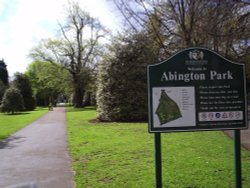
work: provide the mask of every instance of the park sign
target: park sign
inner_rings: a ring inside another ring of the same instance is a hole
[[[245,68],[244,64],[235,63],[228,60],[216,53],[208,49],[195,47],[195,48],[187,48],[166,60],[158,64],[148,65],[147,69],[148,81],[149,132],[163,132],[186,131],[211,130],[242,129],[247,128],[247,112],[246,85]]]

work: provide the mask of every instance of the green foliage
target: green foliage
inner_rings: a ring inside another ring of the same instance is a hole
[[[8,84],[8,73],[7,66],[3,60],[1,60],[0,63],[0,79],[3,83],[6,87]]]
[[[17,88],[20,92],[23,97],[24,105],[25,110],[29,110],[28,111],[36,109],[35,108],[35,100],[33,96],[31,85],[29,78],[25,75],[21,73],[17,73],[13,76],[15,77],[13,82],[13,86]]]
[[[151,42],[147,36],[142,33],[129,37],[127,37],[122,40],[115,41],[110,48],[110,54],[114,55],[105,57],[99,68],[98,77],[97,101],[98,111],[98,119],[105,121],[142,121],[147,119],[147,84],[146,65],[155,63],[157,59],[155,54],[151,46]]]
[[[2,98],[4,94],[7,87],[6,87],[2,81],[1,79],[0,82],[0,103],[1,105]]]
[[[47,108],[36,108],[36,110],[27,112],[22,112],[18,114],[14,115],[10,115],[2,113],[0,113],[0,120],[1,118],[0,125],[0,140],[2,140],[6,138],[34,121],[39,118],[43,115],[48,112]]]
[[[65,69],[69,71],[71,78],[73,89],[73,102],[75,107],[82,107],[84,94],[87,90],[88,85],[93,74],[101,52],[99,51],[100,49],[99,39],[103,37],[107,32],[105,28],[101,24],[98,20],[90,16],[89,13],[83,10],[78,2],[69,1],[67,6],[64,23],[59,24],[60,28],[60,36],[54,39],[42,40],[38,46],[32,50],[30,55],[36,60],[47,61],[61,64]]]
[[[60,65],[47,62],[35,61],[37,62],[34,62],[29,65],[25,74],[27,75],[31,82],[32,88],[37,100],[37,104],[40,105],[47,106],[49,103],[50,98],[57,99],[58,95],[63,95],[67,97],[68,99],[72,91],[72,86],[70,76],[68,72]]]
[[[24,110],[24,105],[23,98],[20,92],[17,88],[12,87],[8,89],[7,89],[3,97],[1,108],[1,111],[4,112],[10,113],[10,111],[13,115],[16,111],[17,112]]]
[[[86,108],[77,111],[70,108],[67,113],[68,141],[73,163],[73,167],[75,174],[76,188],[90,187],[99,188],[115,188],[119,187],[124,188],[151,188],[155,187],[155,169],[154,146],[154,135],[148,133],[147,123],[92,123],[89,121],[96,117],[95,109]],[[197,132],[162,134],[162,148],[163,188],[225,188],[234,187],[234,164],[233,141],[220,131],[207,131],[205,132]],[[250,187],[250,178],[249,174],[250,168],[250,152],[242,149],[242,173],[243,187]]]

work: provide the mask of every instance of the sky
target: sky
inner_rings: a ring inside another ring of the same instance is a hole
[[[58,22],[63,22],[63,14],[68,3],[68,0],[0,0],[0,59],[5,61],[10,77],[16,72],[25,72],[26,68],[33,60],[28,57],[30,50],[38,44],[41,39],[46,38],[54,38],[58,32]],[[114,9],[111,4],[111,1],[101,0],[79,0],[81,7],[85,10],[90,13],[91,16],[99,19],[104,26],[114,31],[118,29],[119,25],[116,12],[114,14]]]

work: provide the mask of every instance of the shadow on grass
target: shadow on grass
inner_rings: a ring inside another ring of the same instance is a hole
[[[25,137],[13,136],[11,136],[9,137],[4,140],[0,141],[0,149],[11,149],[17,146],[15,145],[18,143],[24,142],[23,138]],[[0,139],[4,139],[5,138],[1,138],[0,136]],[[23,140],[20,140],[21,139]]]
[[[3,115],[12,116],[16,116],[23,115],[32,114],[29,112],[20,112],[18,113],[13,113],[15,114],[9,113],[2,113]]]
[[[96,107],[92,106],[88,107],[90,106],[86,107],[80,108],[67,108],[67,112],[73,112],[86,111],[95,111],[96,109]]]
[[[139,121],[141,120],[137,121],[102,121],[98,119],[92,119],[88,121],[89,123],[96,124],[129,124],[127,123],[136,124],[141,124],[148,123],[148,121]]]

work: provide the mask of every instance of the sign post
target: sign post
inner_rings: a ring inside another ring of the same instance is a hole
[[[235,160],[235,174],[236,188],[242,188],[242,183],[241,162],[241,145],[240,130],[234,130],[234,144]]]
[[[162,167],[161,150],[161,133],[155,133],[155,162],[156,178],[156,188],[162,188]]]
[[[240,129],[244,129],[248,127],[247,122],[247,106],[246,87],[245,66],[228,60],[216,53],[206,48],[187,48],[159,64],[151,65],[147,66],[148,82],[149,130],[150,133],[155,133],[156,163],[156,173],[157,177],[162,175],[158,168],[161,168],[161,163],[158,161],[161,160],[160,139],[160,132],[166,132],[193,131],[216,130],[235,130],[235,153],[237,181],[241,182],[240,151]]]

